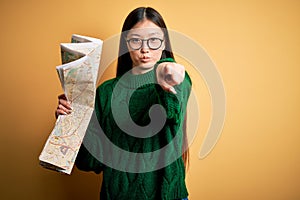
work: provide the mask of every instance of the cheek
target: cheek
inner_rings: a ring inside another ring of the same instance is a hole
[[[160,59],[162,55],[162,51],[156,51],[152,53],[152,56],[155,58],[159,60]]]
[[[138,60],[137,59],[139,55],[140,54],[136,51],[129,51],[129,53],[132,61],[133,60],[134,62],[134,60]]]

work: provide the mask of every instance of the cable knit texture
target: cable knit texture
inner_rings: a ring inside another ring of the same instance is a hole
[[[191,86],[191,80],[186,72],[184,82],[174,87],[178,94],[175,95],[165,91],[157,84],[155,72],[157,65],[162,62],[175,62],[169,58],[159,61],[151,71],[140,75],[135,75],[128,73],[124,76],[115,78],[107,81],[100,85],[97,89],[95,107],[95,112],[103,133],[88,130],[84,140],[90,140],[82,145],[76,160],[76,166],[80,169],[86,171],[93,171],[97,173],[103,172],[103,182],[100,196],[101,200],[173,200],[187,197],[188,193],[185,182],[185,170],[183,161],[181,156],[183,132],[182,127]],[[104,152],[105,144],[96,135],[103,134],[116,146],[126,151],[136,153],[142,153],[153,152],[162,148],[171,143],[172,149],[159,157],[166,161],[167,165],[161,168],[139,173],[135,173],[118,170],[108,166],[108,164],[95,158],[95,152],[107,161],[114,162],[118,162],[125,166],[134,164],[136,167],[145,165],[145,160],[139,160],[139,163],[132,163],[122,157],[115,155],[113,151]],[[139,133],[141,137],[137,137],[125,131],[119,126],[125,126],[131,121],[140,128],[148,125],[164,114],[167,120],[157,134],[154,134],[149,137],[143,137],[143,134],[151,134],[151,130]],[[161,115],[156,113],[152,119],[149,110],[155,104],[163,105]],[[112,112],[112,108],[117,110],[118,118],[119,119],[117,124]],[[122,109],[128,108],[130,114],[128,117]],[[168,164],[167,160],[172,159],[172,155],[179,155]],[[179,136],[179,142],[174,142],[174,136]],[[92,144],[88,146],[85,144]]]

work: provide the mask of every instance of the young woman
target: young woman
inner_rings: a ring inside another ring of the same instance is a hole
[[[125,20],[121,34],[116,78],[106,81],[98,87],[96,92],[95,109],[97,121],[101,130],[97,135],[104,134],[111,141],[114,146],[129,152],[133,152],[133,159],[127,159],[123,157],[115,158],[115,153],[103,152],[105,144],[99,137],[94,140],[92,147],[87,147],[87,143],[83,143],[76,160],[76,167],[85,171],[103,172],[103,182],[100,196],[102,200],[175,200],[187,199],[188,193],[185,182],[185,169],[187,162],[187,155],[185,137],[185,125],[186,107],[191,87],[191,81],[183,66],[175,62],[170,43],[168,32],[162,16],[153,8],[141,7],[132,11]],[[68,102],[63,94],[59,98],[59,105],[56,111],[56,115],[62,115],[71,113],[71,102]],[[169,151],[165,151],[152,159],[153,165],[147,161],[148,157],[139,158],[134,156],[140,153],[159,152],[161,148],[172,146]],[[98,158],[95,154],[100,154],[111,162],[115,160],[126,168],[118,169]],[[155,130],[157,126],[149,126],[148,130],[135,127],[144,127],[156,120],[159,125],[162,115],[165,119],[162,127]],[[162,105],[165,110],[151,115],[151,107],[156,104]],[[122,169],[130,169],[130,165],[137,168],[135,172]],[[130,116],[126,114],[125,106],[129,110]],[[139,166],[144,169],[148,167],[146,171],[139,170]],[[179,138],[175,143],[173,138]],[[149,136],[148,133],[156,133]],[[131,127],[132,122],[136,125]]]

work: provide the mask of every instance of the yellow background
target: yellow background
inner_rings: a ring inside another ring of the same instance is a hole
[[[41,168],[38,163],[38,157],[46,139],[51,131],[55,122],[54,113],[57,103],[57,95],[62,92],[55,68],[60,62],[60,54],[59,43],[69,42],[71,34],[76,33],[105,39],[120,32],[123,21],[131,10],[139,6],[152,6],[162,14],[169,28],[180,32],[192,38],[204,48],[216,64],[223,79],[226,90],[227,104],[226,119],[221,137],[214,149],[205,159],[199,160],[198,155],[209,121],[210,109],[209,96],[202,80],[194,77],[194,83],[200,103],[200,127],[197,135],[191,146],[191,159],[187,179],[191,200],[233,200],[238,199],[255,200],[300,200],[300,128],[299,124],[300,116],[300,1],[294,0],[241,1],[237,0],[222,1],[176,0],[131,1],[117,0],[112,1],[104,0],[71,0],[34,1],[0,0],[1,29],[0,34],[1,60],[0,82],[1,100],[1,143],[0,147],[1,157],[1,186],[0,199],[60,200],[83,199],[98,199],[101,179],[96,175],[75,170],[71,176],[63,175]],[[114,72],[107,72],[105,79],[110,77]]]

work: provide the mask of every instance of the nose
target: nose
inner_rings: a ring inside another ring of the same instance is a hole
[[[149,52],[149,48],[146,41],[142,41],[142,45],[141,50],[142,53],[146,53]]]

